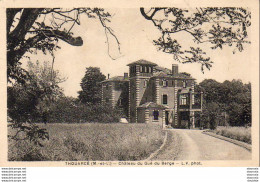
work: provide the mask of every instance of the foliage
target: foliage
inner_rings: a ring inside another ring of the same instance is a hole
[[[11,128],[16,130],[16,133],[13,135],[8,135],[10,139],[14,139],[16,141],[23,141],[28,140],[31,142],[35,145],[40,145],[38,146],[43,147],[42,143],[40,142],[43,140],[49,140],[49,135],[46,131],[46,129],[41,128],[33,123],[28,122],[26,123],[20,123],[14,122],[8,125],[11,127]]]
[[[187,122],[181,122],[181,124],[179,128],[186,129],[190,129],[189,125],[191,125]]]
[[[160,129],[160,125],[132,124],[118,124],[120,123],[108,124],[91,123],[83,124],[56,124],[49,124],[45,126],[50,135],[50,140],[44,142],[44,147],[35,146],[27,141],[19,141],[10,140],[8,143],[8,160],[11,161],[120,161],[143,160],[156,150],[162,145],[164,136],[164,131]],[[16,131],[9,128],[9,134]]]
[[[111,107],[107,105],[95,104],[84,104],[73,98],[67,97],[62,97],[50,107],[50,112],[51,110],[48,120],[48,122],[53,123],[84,123],[88,122],[105,123],[115,123],[119,122],[122,115],[118,108],[111,108]]]
[[[225,125],[227,124],[233,126],[240,126],[251,125],[251,84],[244,84],[239,80],[225,81],[222,83],[220,83],[215,80],[210,79],[206,79],[197,86],[195,88],[196,91],[200,92],[202,91],[204,96],[203,105],[203,112],[202,114],[205,120],[209,122],[210,114],[211,112],[211,116],[216,111],[215,115],[218,121],[216,121],[218,125],[221,123]]]
[[[6,10],[7,20],[7,73],[9,83],[13,80],[23,83],[28,79],[28,74],[26,70],[21,67],[21,59],[25,57],[25,53],[37,53],[37,51],[41,51],[45,54],[49,53],[54,56],[54,52],[58,47],[57,42],[61,40],[73,46],[79,46],[83,45],[83,41],[81,37],[74,37],[72,30],[75,25],[80,25],[80,16],[84,15],[90,18],[95,18],[99,20],[107,33],[111,34],[117,41],[119,43],[111,28],[105,24],[110,21],[111,15],[103,9],[97,8],[73,8],[69,9],[51,8],[9,8]]]
[[[51,66],[46,62],[41,66],[38,61],[35,64],[30,61],[28,63],[28,76],[30,77],[30,81],[25,82],[24,84],[16,83],[12,86],[8,86],[8,97],[7,101],[8,109],[8,116],[10,117],[9,126],[18,130],[18,133],[26,134],[26,136],[22,136],[23,140],[28,139],[39,145],[38,139],[48,139],[48,135],[44,130],[33,124],[36,122],[47,122],[48,118],[49,110],[51,103],[58,99],[62,94],[62,90],[58,84],[63,82],[66,79],[61,77],[58,71],[53,71]],[[17,134],[14,136],[9,136],[14,139],[21,140],[21,138]]]
[[[206,127],[211,129],[212,130],[216,129],[216,128],[218,125],[220,112],[220,108],[218,104],[214,102],[209,103],[205,104],[204,109],[203,107],[202,120],[204,121],[204,125],[206,125]]]
[[[78,92],[79,94],[78,99],[83,103],[89,103],[96,104],[101,102],[101,96],[102,98],[101,91],[101,82],[105,80],[106,77],[100,72],[100,68],[94,67],[87,67],[86,70],[85,74],[80,83],[82,90]]]
[[[173,58],[178,61],[184,63],[201,63],[201,70],[203,71],[205,66],[208,70],[212,66],[212,62],[209,57],[206,57],[206,53],[199,47],[192,47],[188,50],[183,49],[181,45],[174,36],[178,33],[182,32],[190,35],[194,42],[200,45],[209,45],[213,49],[222,48],[225,46],[233,47],[233,54],[237,51],[243,52],[244,48],[244,44],[249,44],[248,36],[249,28],[251,25],[251,12],[245,8],[223,7],[219,7],[215,8],[198,8],[194,9],[178,8],[150,8],[147,12],[144,8],[140,8],[140,12],[145,19],[151,21],[154,25],[161,32],[161,36],[156,40],[154,40],[154,43],[157,48],[165,53],[173,55]]]

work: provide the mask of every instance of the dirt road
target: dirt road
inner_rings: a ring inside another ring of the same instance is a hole
[[[251,152],[243,148],[231,143],[203,134],[201,130],[195,130],[173,129],[169,129],[168,132],[168,140],[164,148],[153,160],[251,160]]]

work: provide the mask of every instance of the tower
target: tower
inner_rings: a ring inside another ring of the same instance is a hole
[[[139,122],[138,121],[138,117],[137,108],[140,104],[142,100],[147,101],[148,101],[147,98],[143,99],[143,96],[147,87],[148,86],[150,77],[154,75],[153,74],[154,66],[157,66],[157,64],[144,60],[138,60],[138,61],[128,64],[129,68],[129,74],[130,72],[129,79],[129,111],[129,115],[128,117],[130,122],[135,123]]]

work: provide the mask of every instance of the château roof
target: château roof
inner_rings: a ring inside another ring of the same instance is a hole
[[[105,82],[109,82],[120,81],[124,81],[122,82],[126,81],[130,81],[129,80],[128,78],[124,78],[124,76],[116,76],[111,78],[110,78],[101,82],[101,83]]]
[[[140,108],[151,108],[164,109],[169,108],[163,105],[160,105],[156,103],[152,102],[147,102],[143,104],[137,107]]]
[[[161,72],[159,71],[166,73],[167,74],[171,74],[172,73],[172,69],[171,71],[170,69],[158,66],[155,66],[154,69],[156,72]]]
[[[127,65],[127,66],[136,65],[147,65],[156,66],[158,65],[154,63],[143,59],[140,59],[140,60],[133,62]]]
[[[190,76],[192,75],[182,72],[181,72],[176,75],[172,75],[171,71],[170,69],[157,66],[155,68],[155,74],[154,72],[153,77],[170,78],[185,79],[196,80],[192,77]]]

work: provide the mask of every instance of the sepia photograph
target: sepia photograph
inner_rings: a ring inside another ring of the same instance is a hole
[[[259,140],[259,113],[254,108],[253,104],[255,89],[259,87],[254,67],[258,65],[252,45],[255,38],[253,34],[253,16],[251,7],[207,7],[203,6],[169,7],[105,8],[101,7],[41,8],[5,8],[6,24],[5,30],[6,40],[6,65],[7,121],[3,125],[7,131],[6,164],[14,162],[37,162],[32,164],[39,165],[43,162],[62,162],[57,166],[76,165],[78,161],[85,162],[98,161],[97,166],[107,165],[112,166],[131,166],[145,164],[150,165],[185,166],[204,166],[208,162],[218,161],[207,165],[234,166],[259,165],[259,149],[257,148]]]

